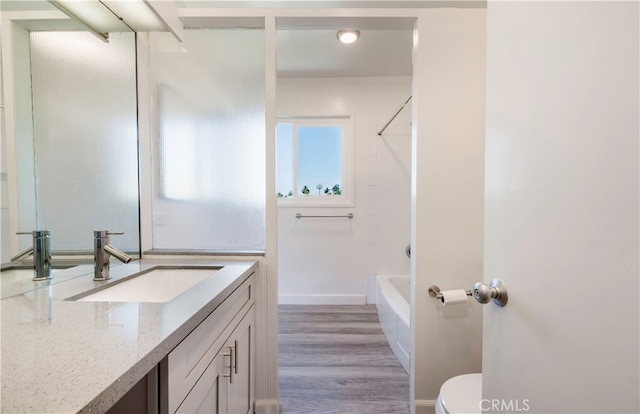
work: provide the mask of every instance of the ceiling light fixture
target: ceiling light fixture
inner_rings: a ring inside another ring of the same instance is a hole
[[[360,34],[359,30],[339,30],[337,33],[337,37],[339,41],[345,44],[349,44],[353,43],[358,39]]]

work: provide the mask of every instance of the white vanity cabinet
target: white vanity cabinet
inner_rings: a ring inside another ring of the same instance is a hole
[[[204,414],[219,413],[242,414],[252,413],[252,374],[250,352],[252,345],[252,335],[254,316],[252,307],[249,312],[238,326],[221,351],[216,355],[195,385],[177,409],[176,413],[185,414]]]
[[[254,276],[252,275],[239,287],[174,349],[162,362],[160,368],[161,395],[160,408],[161,413],[208,413],[219,413],[242,414],[252,413],[255,399],[254,382],[255,315],[254,304]]]

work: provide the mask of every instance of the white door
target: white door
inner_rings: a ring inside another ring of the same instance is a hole
[[[490,303],[484,307],[483,392],[482,409],[497,412],[570,413],[639,413],[639,170],[639,2],[489,2],[487,26],[487,107],[485,215],[485,283],[492,278],[502,278],[508,290],[509,302],[503,309]]]

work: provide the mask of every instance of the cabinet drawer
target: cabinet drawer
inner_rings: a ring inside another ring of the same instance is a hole
[[[237,289],[182,341],[167,357],[168,393],[168,413],[174,413],[219,351],[233,330],[254,302],[254,294],[253,290],[254,276],[252,275]]]

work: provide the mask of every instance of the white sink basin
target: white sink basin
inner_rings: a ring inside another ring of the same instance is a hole
[[[212,276],[220,267],[204,267],[202,268],[156,268],[133,276],[121,282],[117,282],[106,288],[78,299],[76,301],[113,302],[167,302],[199,283]]]

